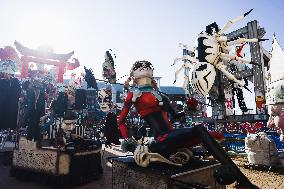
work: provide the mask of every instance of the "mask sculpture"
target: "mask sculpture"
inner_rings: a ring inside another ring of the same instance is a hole
[[[111,110],[113,108],[112,97],[112,93],[110,88],[103,88],[99,90],[98,94],[98,98],[97,98],[100,108],[103,112],[107,112]]]

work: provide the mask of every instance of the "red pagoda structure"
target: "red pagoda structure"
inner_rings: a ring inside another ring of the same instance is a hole
[[[37,64],[42,64],[53,65],[57,67],[59,71],[58,72],[58,83],[62,83],[63,81],[63,74],[64,74],[66,70],[72,70],[80,66],[79,60],[75,58],[71,59],[75,62],[73,63],[67,61],[74,55],[74,51],[70,52],[66,54],[58,54],[51,52],[47,51],[43,51],[31,49],[22,45],[19,42],[15,41],[14,44],[16,48],[19,52],[21,55],[22,68],[21,73],[21,78],[27,78],[29,74],[28,71],[28,67],[30,62],[33,62]]]

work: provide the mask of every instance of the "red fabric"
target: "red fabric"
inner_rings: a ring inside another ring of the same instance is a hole
[[[125,123],[125,120],[127,116],[132,105],[132,101],[133,93],[131,92],[130,91],[127,95],[124,105],[118,119],[118,123],[121,124]]]
[[[158,135],[157,140],[161,142],[165,140],[168,136],[170,134],[167,133],[161,136],[159,136]]]
[[[150,92],[143,92],[141,96],[140,97],[136,99],[135,106],[135,107],[142,118],[150,114],[150,113],[162,111],[162,110],[158,103],[159,103],[155,96]]]
[[[243,44],[237,48],[236,53],[237,57],[239,57],[243,58],[244,57],[240,54],[243,48],[246,43]]]
[[[136,99],[136,102],[134,102],[134,105],[138,113],[142,118],[150,114],[151,113],[159,111],[163,111],[162,110],[158,103],[159,103],[155,96],[150,92],[143,92],[141,96]],[[127,115],[128,114],[132,104],[133,104],[132,100],[133,96],[133,92],[129,92],[127,95],[124,105],[124,106],[119,116],[119,123],[124,123]]]
[[[190,97],[186,102],[187,105],[190,110],[196,110],[197,108],[198,103],[196,99],[192,97]]]
[[[224,138],[225,138],[223,133],[218,132],[214,131],[209,131],[209,134],[215,139],[219,141],[224,140]]]
[[[124,139],[128,137],[127,129],[125,124],[123,123],[119,125],[119,127],[121,134]]]
[[[256,133],[257,129],[254,127],[255,126],[250,123],[246,122],[241,124],[241,128],[246,130],[248,134],[249,133]]]
[[[126,118],[133,103],[134,105],[138,113],[142,118],[154,112],[158,112],[162,111],[164,118],[168,124],[168,125],[171,131],[173,128],[172,124],[169,121],[169,119],[167,115],[167,112],[164,112],[159,105],[159,103],[155,96],[150,92],[143,92],[141,96],[136,99],[136,102],[132,103],[133,93],[134,92],[129,92],[127,95],[124,105],[120,114],[118,118],[118,123],[123,126],[125,123]],[[126,130],[126,126],[125,125],[125,129],[121,129],[121,132],[125,132],[123,131]],[[120,133],[123,135],[124,135],[124,133]]]
[[[171,122],[170,123],[169,118],[167,112],[162,112],[164,120],[165,120],[169,128],[169,130],[173,130],[173,126]]]
[[[256,122],[254,125],[255,128],[258,129],[265,127],[264,126],[262,122]]]

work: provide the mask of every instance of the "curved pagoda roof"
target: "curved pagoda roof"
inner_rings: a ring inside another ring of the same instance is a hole
[[[17,50],[23,55],[27,56],[31,56],[39,58],[50,59],[55,60],[66,61],[70,59],[74,54],[74,51],[70,52],[66,54],[58,54],[51,52],[45,52],[33,49],[26,47],[17,41],[15,41],[14,44]]]

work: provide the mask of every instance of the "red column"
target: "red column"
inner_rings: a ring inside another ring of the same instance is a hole
[[[65,63],[62,63],[62,61],[59,65],[58,79],[58,83],[63,83],[63,77],[64,73]]]
[[[22,65],[21,78],[24,79],[22,78],[27,78],[28,76],[28,65],[29,63],[26,57],[24,56],[21,57]]]

